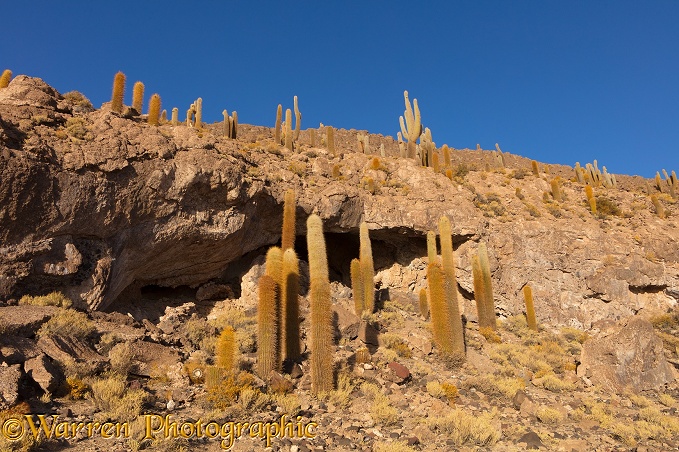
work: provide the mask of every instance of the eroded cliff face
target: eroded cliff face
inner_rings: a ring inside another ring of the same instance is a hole
[[[150,126],[137,117],[127,117],[111,112],[105,104],[99,111],[85,108],[67,100],[41,80],[18,75],[0,94],[0,300],[60,290],[82,307],[101,311],[119,300],[139,300],[142,287],[197,287],[210,282],[231,283],[238,291],[238,277],[247,270],[247,262],[280,240],[283,194],[291,187],[298,193],[297,235],[304,235],[306,216],[318,212],[329,236],[335,278],[345,280],[360,222],[367,221],[373,240],[380,242],[375,258],[378,282],[384,288],[414,292],[425,285],[426,230],[435,229],[441,214],[452,218],[459,282],[466,316],[475,318],[470,262],[480,240],[488,243],[496,302],[501,313],[514,314],[523,311],[522,286],[532,284],[539,320],[588,328],[595,322],[625,317],[636,312],[661,312],[679,300],[679,256],[677,219],[658,219],[640,179],[618,176],[620,188],[596,190],[621,208],[621,216],[594,217],[584,203],[584,186],[570,181],[572,169],[553,165],[548,178],[519,174],[531,167],[528,159],[506,154],[506,170],[493,169],[495,159],[486,151],[453,151],[454,166],[462,164],[473,170],[454,182],[408,159],[396,158],[397,146],[390,137],[371,136],[372,142],[385,144],[386,157],[381,157],[379,169],[371,169],[371,156],[357,153],[355,131],[337,131],[338,156],[329,155],[324,148],[310,147],[305,131],[295,153],[274,145],[270,128],[241,125],[238,141],[219,136],[219,124],[200,131],[183,125]],[[553,176],[561,175],[567,201],[543,203],[543,196]],[[672,215],[678,211],[668,196],[663,202]],[[375,189],[369,190],[365,180],[372,177]],[[516,197],[517,186],[525,198]]]

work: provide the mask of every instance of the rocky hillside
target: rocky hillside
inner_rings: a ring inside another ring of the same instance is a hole
[[[74,392],[76,379],[92,395],[96,380],[120,378],[151,410],[177,412],[192,418],[224,408],[206,401],[210,390],[187,376],[187,365],[211,363],[215,336],[226,324],[244,327],[240,343],[245,368],[256,350],[252,330],[257,282],[268,247],[280,244],[284,193],[292,187],[297,194],[297,254],[306,261],[306,218],[314,212],[323,219],[337,323],[338,390],[326,401],[308,396],[308,362],[279,377],[297,399],[257,399],[272,381],[246,382],[235,392],[258,387],[251,405],[239,406],[242,412],[270,418],[291,410],[320,423],[322,442],[276,443],[285,450],[323,447],[328,450],[447,450],[466,444],[507,450],[529,446],[583,450],[609,450],[643,444],[661,448],[678,446],[679,426],[663,419],[676,413],[676,333],[679,319],[671,316],[679,298],[678,206],[663,180],[659,191],[656,182],[617,174],[617,188],[594,187],[598,210],[594,215],[572,167],[539,163],[536,176],[528,159],[505,152],[502,164],[490,150],[451,150],[451,165],[437,172],[399,155],[398,143],[390,137],[371,135],[368,153],[359,152],[356,130],[335,130],[335,153],[320,145],[322,130],[303,130],[293,152],[274,142],[271,128],[239,124],[237,140],[223,136],[221,123],[198,128],[167,123],[154,127],[134,113],[115,114],[107,104],[96,110],[78,92],[63,96],[39,79],[18,75],[0,95],[0,325],[6,334],[0,356],[6,364],[2,379],[33,384],[24,399],[36,401],[39,395],[63,392],[63,382],[71,376],[70,396],[60,402],[46,401],[42,408],[85,417],[114,410],[111,406],[87,405]],[[418,314],[417,295],[426,284],[426,231],[435,230],[442,214],[452,219],[460,307],[468,329],[469,361],[460,368],[436,360],[427,321]],[[360,222],[369,225],[381,309],[370,319],[353,316],[350,300],[350,260],[358,255]],[[500,341],[478,334],[471,261],[480,243],[487,243],[496,309],[502,324]],[[71,301],[90,328],[66,340],[62,330],[48,331]],[[540,334],[525,329],[523,286],[532,286]],[[454,418],[484,418],[484,432],[462,435]],[[633,359],[598,370],[603,359],[622,350],[632,350]],[[70,302],[36,302],[61,306],[26,306],[55,290]],[[586,333],[615,339],[622,349],[606,350],[606,342],[586,341]],[[7,387],[0,390],[7,407],[23,399]],[[60,383],[26,377],[36,366]],[[664,327],[665,348],[644,319]],[[644,344],[624,335],[631,316],[643,323],[629,327]],[[97,364],[88,370],[63,365],[70,360]],[[122,353],[133,361],[116,374],[103,374],[119,367]],[[356,351],[368,345],[371,357],[357,363]],[[625,384],[650,392],[643,396],[626,392]],[[350,441],[335,449],[337,436],[341,430]],[[306,263],[302,262],[302,296],[306,295]],[[629,418],[632,431],[613,420]],[[128,442],[116,443],[131,448],[144,446]],[[553,179],[557,178],[560,194],[554,194]],[[436,422],[431,412],[444,413]]]

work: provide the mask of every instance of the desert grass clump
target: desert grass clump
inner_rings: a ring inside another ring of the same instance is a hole
[[[133,366],[133,352],[129,342],[121,342],[112,347],[109,353],[109,358],[112,372],[122,376],[127,377]]]
[[[26,295],[22,296],[18,303],[21,305],[50,306],[62,307],[63,308],[68,308],[72,306],[72,301],[61,293],[62,292],[54,291],[46,295],[40,296],[34,296]]]
[[[0,77],[0,89],[5,88],[8,86],[11,80],[12,76],[12,71],[8,69],[5,69]]]
[[[323,224],[321,218],[313,213],[307,220],[307,240],[310,281],[310,290],[309,288],[311,330],[310,334],[311,368],[311,380],[312,392],[316,395],[322,392],[327,392],[333,389],[333,331],[331,303],[331,296],[326,247],[323,232]]]
[[[434,432],[451,439],[456,446],[461,446],[466,444],[480,446],[492,446],[501,438],[501,432],[494,426],[493,419],[497,414],[497,409],[494,408],[491,412],[487,412],[480,415],[476,414],[470,414],[462,409],[455,409],[445,416],[439,416],[431,418],[428,422],[429,428]]]
[[[549,373],[543,377],[539,379],[539,385],[545,389],[552,392],[566,392],[575,390],[575,385],[560,378],[554,373]]]
[[[96,407],[100,410],[99,417],[103,420],[125,421],[133,419],[139,416],[147,397],[145,391],[141,389],[128,389],[126,383],[126,378],[121,375],[113,374],[94,381],[91,386],[92,390],[92,399]]]
[[[141,81],[136,81],[133,87],[133,94],[132,107],[141,115],[143,103],[144,85]]]
[[[88,339],[96,332],[96,328],[94,324],[85,313],[69,309],[61,309],[41,326],[37,333],[38,336],[66,336],[84,340]]]
[[[122,113],[124,105],[123,104],[125,81],[125,76],[123,72],[118,72],[114,77],[111,105],[111,110],[117,113]]]
[[[371,417],[375,423],[385,426],[393,425],[397,423],[399,419],[397,410],[391,405],[388,397],[382,393],[380,388],[376,385],[372,383],[363,383],[361,386],[361,390],[366,396],[371,403],[370,414]]]
[[[161,108],[161,100],[159,94],[153,94],[149,101],[149,107],[148,116],[147,120],[150,125],[155,125],[155,126],[159,125],[159,120]]]
[[[481,376],[472,376],[466,379],[463,383],[463,388],[474,388],[486,395],[490,397],[501,398],[513,398],[516,392],[525,388],[526,384],[523,379],[514,377],[503,377],[495,375],[483,375]]]
[[[537,418],[541,423],[548,424],[552,424],[552,425],[561,423],[563,420],[563,415],[558,410],[548,407],[542,407],[538,408],[535,413]]]

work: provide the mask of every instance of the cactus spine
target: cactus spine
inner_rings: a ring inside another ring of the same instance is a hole
[[[111,104],[111,110],[118,113],[122,113],[123,109],[124,86],[125,84],[125,76],[123,72],[119,72],[115,74],[114,80]]]
[[[300,111],[298,107],[298,97],[294,96],[293,102],[294,102],[295,121],[294,141],[298,141],[300,132],[301,126],[301,122],[302,116]]]
[[[284,203],[283,221],[282,232],[282,243],[281,247],[284,251],[290,248],[294,248],[295,237],[296,233],[296,219],[295,215],[296,211],[296,198],[294,189],[290,189],[285,192]]]
[[[281,143],[281,132],[282,110],[282,106],[280,103],[277,108],[275,126],[274,137],[274,141],[276,145],[282,144]]]
[[[373,258],[367,223],[362,222],[360,226],[359,236],[360,238],[360,247],[359,258],[361,266],[361,271],[363,284],[364,298],[363,308],[369,313],[374,312],[374,300],[375,296],[374,291],[374,269]]]
[[[149,101],[148,124],[157,126],[159,123],[159,119],[161,107],[161,97],[157,94],[153,94]]]
[[[492,282],[486,244],[484,243],[479,243],[478,253],[479,261],[482,277],[482,281],[484,289],[484,310],[483,308],[484,316],[483,322],[480,316],[479,319],[479,328],[489,327],[496,331],[497,328],[495,314],[494,300],[492,286]]]
[[[277,285],[274,279],[268,275],[263,275],[259,281],[258,318],[258,325],[257,348],[258,356],[257,365],[258,373],[262,379],[266,379],[272,370],[279,370],[279,359],[277,309]]]
[[[286,109],[285,122],[285,147],[292,152],[293,148],[293,140],[292,117],[292,112],[290,109]]]
[[[351,260],[350,271],[352,287],[352,290],[356,315],[360,317],[364,310],[364,300],[365,302],[364,286],[362,277],[360,260],[355,258]]]
[[[140,115],[142,112],[143,100],[144,88],[144,84],[140,81],[136,81],[133,87],[133,97],[132,106]]]
[[[538,331],[537,324],[534,307],[532,291],[531,287],[529,285],[525,285],[523,289],[524,298],[525,300],[527,325],[531,330]]]
[[[459,308],[458,299],[452,238],[452,229],[450,221],[447,216],[442,216],[439,221],[439,229],[441,248],[441,255],[442,267],[444,274],[444,287],[446,299],[448,306],[447,312],[450,318],[448,324],[451,330],[454,351],[464,357],[465,350],[464,345],[464,332]]]
[[[333,390],[333,333],[330,289],[328,267],[325,241],[323,235],[323,226],[321,218],[314,214],[307,219],[307,240],[310,281],[309,295],[310,299],[311,323],[311,342],[310,346],[311,356],[311,387],[312,393],[317,394]]]
[[[283,336],[280,341],[283,347],[283,352],[281,356],[294,361],[299,360],[301,354],[300,345],[299,318],[299,304],[298,300],[299,286],[299,269],[298,258],[293,248],[289,248],[284,251],[283,257],[281,299],[282,300],[281,319]]]
[[[216,347],[217,351],[216,362],[217,366],[228,373],[234,373],[236,369],[236,360],[237,342],[234,329],[229,324],[222,332],[217,342]]]
[[[417,154],[416,147],[416,141],[422,133],[421,116],[417,101],[415,98],[411,107],[410,100],[409,102],[408,92],[404,90],[404,97],[406,110],[404,112],[404,116],[399,117],[402,136],[407,139],[407,151],[406,156],[409,158],[415,158]]]
[[[175,106],[172,110],[171,122],[173,126],[179,125],[178,124],[178,108],[176,107]]]

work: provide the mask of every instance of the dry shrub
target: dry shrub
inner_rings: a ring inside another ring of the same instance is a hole
[[[95,325],[88,317],[85,313],[69,309],[60,309],[58,312],[42,325],[38,332],[38,336],[65,336],[74,337],[80,339],[86,339],[93,335],[96,331]]]
[[[101,379],[95,380],[92,384],[92,398],[97,408],[102,412],[101,416],[106,420],[123,421],[132,419],[140,415],[142,407],[146,399],[146,394],[143,389],[127,390],[125,377],[116,374],[112,374]]]
[[[70,308],[72,305],[72,301],[66,297],[60,292],[55,291],[46,295],[40,296],[34,296],[26,295],[22,296],[19,301],[19,305],[51,306],[55,306],[65,308]]]
[[[429,427],[436,433],[444,435],[452,440],[456,446],[461,446],[467,444],[481,446],[492,446],[500,439],[502,432],[494,426],[492,420],[495,416],[497,411],[496,409],[489,413],[487,412],[480,415],[476,414],[469,414],[461,409],[455,409],[451,413],[444,417],[437,417],[433,418],[428,421]]]

